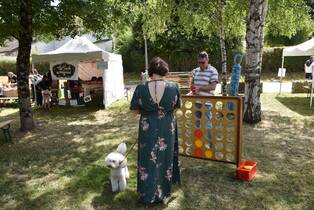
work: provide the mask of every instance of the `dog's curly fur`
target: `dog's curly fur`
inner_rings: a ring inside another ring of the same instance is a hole
[[[113,192],[120,191],[125,191],[127,184],[126,179],[130,178],[129,177],[129,172],[127,166],[127,160],[125,157],[125,153],[127,149],[126,145],[125,143],[121,143],[120,145],[119,143],[117,150],[108,154],[105,159],[105,165],[111,169],[111,175],[110,177],[112,189]]]

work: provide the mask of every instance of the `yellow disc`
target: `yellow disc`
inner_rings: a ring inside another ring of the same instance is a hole
[[[202,147],[203,143],[200,139],[196,139],[195,142],[195,146],[198,147]]]
[[[207,150],[205,151],[205,155],[207,158],[211,158],[213,156],[213,152],[211,150]]]

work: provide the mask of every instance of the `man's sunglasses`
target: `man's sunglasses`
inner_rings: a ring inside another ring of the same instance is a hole
[[[199,61],[198,64],[205,64],[205,61]]]

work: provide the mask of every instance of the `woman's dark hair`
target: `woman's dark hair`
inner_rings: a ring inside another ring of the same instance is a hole
[[[161,76],[166,76],[169,71],[169,67],[168,65],[164,60],[159,57],[154,57],[150,62],[148,72],[149,77],[150,77],[154,74],[157,74]]]

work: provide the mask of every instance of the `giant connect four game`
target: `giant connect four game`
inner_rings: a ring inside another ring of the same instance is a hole
[[[182,108],[177,110],[176,112],[178,128],[179,146],[179,151],[181,155],[190,157],[220,161],[239,165],[242,151],[242,100],[240,97],[224,96],[182,96]]]

